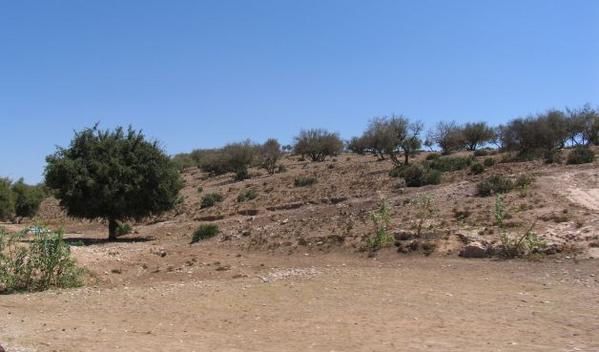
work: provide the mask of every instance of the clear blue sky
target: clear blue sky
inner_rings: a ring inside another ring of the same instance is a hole
[[[442,120],[501,122],[517,116],[557,107],[599,103],[599,0],[462,0],[362,1],[340,0],[212,0],[142,0],[60,1],[0,0],[0,175],[15,178],[24,176],[28,182],[41,181],[45,156],[55,151],[55,145],[68,145],[73,131],[100,121],[103,128],[131,124],[160,140],[171,154],[199,147],[213,147],[247,138],[260,142],[273,135],[286,144],[302,128],[322,127],[336,131],[346,138],[360,133],[371,117],[398,112],[430,124]]]

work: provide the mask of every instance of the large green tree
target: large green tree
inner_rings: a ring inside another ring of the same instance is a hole
[[[129,219],[138,219],[172,209],[179,200],[178,192],[182,187],[182,180],[176,167],[157,142],[147,140],[141,131],[136,131],[130,127],[126,130],[120,127],[113,130],[100,130],[97,125],[76,133],[68,148],[59,147],[55,153],[47,157],[47,165],[45,171],[45,184],[55,191],[55,195],[70,216],[90,219],[103,218],[108,219],[109,229],[109,239],[114,240],[117,235],[118,222]]]

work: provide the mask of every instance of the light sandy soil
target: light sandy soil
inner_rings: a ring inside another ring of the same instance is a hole
[[[259,253],[236,253],[204,246],[189,249],[200,258],[210,258],[211,263],[197,263],[197,271],[155,272],[156,279],[136,280],[136,275],[109,273],[95,287],[0,297],[0,339],[8,351],[362,351],[599,351],[599,279],[596,261],[550,260],[540,263],[421,257],[417,256],[397,257],[396,253],[384,252],[375,260],[341,254],[277,256],[265,256]],[[142,252],[144,244],[125,244],[128,248],[140,246]],[[122,275],[126,277],[122,282],[117,279]],[[118,244],[110,250],[119,251]]]

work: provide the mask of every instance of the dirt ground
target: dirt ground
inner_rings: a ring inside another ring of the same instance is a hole
[[[97,285],[76,289],[0,297],[0,340],[8,351],[372,351],[599,351],[599,279],[596,260],[555,259],[542,262],[478,260],[451,258],[400,257],[389,251],[374,259],[338,254],[275,256],[247,252],[241,253],[204,246],[192,247],[193,255],[207,260],[187,267],[191,270],[157,271],[154,279],[136,274],[120,281],[121,274],[109,268]],[[114,252],[124,246],[145,252],[147,244],[106,245]]]

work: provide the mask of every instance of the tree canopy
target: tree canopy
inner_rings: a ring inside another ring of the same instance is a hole
[[[112,130],[100,130],[97,125],[75,133],[74,137],[68,148],[58,147],[57,151],[46,158],[45,182],[48,187],[54,190],[57,198],[70,216],[89,219],[104,218],[109,221],[109,239],[116,239],[117,221],[140,218],[172,209],[179,200],[178,193],[182,186],[182,181],[177,168],[156,141],[147,141],[142,131],[136,131],[130,127],[126,130],[121,127]]]

